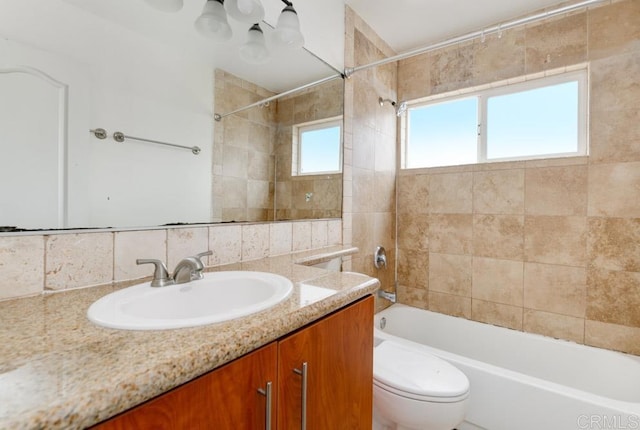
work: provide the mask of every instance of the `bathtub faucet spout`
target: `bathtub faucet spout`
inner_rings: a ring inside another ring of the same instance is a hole
[[[392,303],[396,303],[396,293],[394,292],[387,292],[383,290],[379,289],[381,290],[378,290],[378,297],[383,298],[392,302]]]

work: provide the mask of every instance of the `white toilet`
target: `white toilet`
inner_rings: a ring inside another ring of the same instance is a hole
[[[425,351],[411,348],[402,344],[387,340],[378,344],[374,349],[373,430],[452,430],[464,420],[469,393],[469,381],[465,374],[449,363]]]

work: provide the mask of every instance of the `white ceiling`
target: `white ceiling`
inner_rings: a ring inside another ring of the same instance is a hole
[[[457,36],[480,30],[484,27],[489,27],[561,2],[557,0],[344,0],[348,5],[359,15],[398,53],[404,52]]]

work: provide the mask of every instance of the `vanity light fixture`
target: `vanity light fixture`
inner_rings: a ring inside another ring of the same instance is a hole
[[[304,38],[300,30],[299,18],[291,2],[285,0],[281,0],[287,5],[282,11],[278,19],[277,25],[274,31],[272,40],[275,45],[279,47],[284,47],[292,49],[299,49],[303,47],[304,43]]]
[[[156,9],[165,12],[176,12],[182,9],[183,5],[183,0],[144,0],[147,4]]]
[[[258,23],[256,23],[248,30],[248,40],[244,45],[240,47],[240,56],[245,61],[252,64],[265,64],[270,58],[269,52],[266,46],[264,34]]]
[[[232,31],[227,19],[224,7],[224,0],[207,0],[204,6],[202,14],[197,19],[194,24],[197,31],[202,35],[218,41],[226,41],[230,39],[232,35]]]

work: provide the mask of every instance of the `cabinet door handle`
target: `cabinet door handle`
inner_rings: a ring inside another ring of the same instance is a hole
[[[307,400],[307,392],[308,370],[308,363],[303,361],[302,366],[302,370],[298,369],[293,369],[294,373],[302,376],[301,393],[301,430],[306,430]]]
[[[266,383],[266,388],[264,389],[261,388],[257,390],[261,394],[265,396],[266,409],[265,416],[265,430],[271,430],[272,412],[272,382],[270,381]]]

